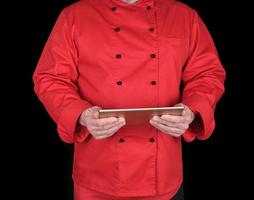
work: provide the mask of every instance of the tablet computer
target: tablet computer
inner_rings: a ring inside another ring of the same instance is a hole
[[[177,107],[158,107],[142,108],[138,108],[118,109],[102,109],[98,111],[99,113],[99,118],[114,117],[124,117],[126,121],[126,125],[129,124],[136,124],[149,123],[149,120],[155,115],[161,116],[162,115],[166,114],[171,115],[175,115],[179,116],[181,115],[184,108],[183,106],[179,106]]]

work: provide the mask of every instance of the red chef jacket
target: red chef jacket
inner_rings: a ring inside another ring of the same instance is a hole
[[[79,184],[94,190],[116,196],[131,196],[156,195],[170,193],[173,197],[183,180],[182,165],[181,138],[176,138],[162,132],[148,123],[143,125],[126,125],[108,139],[96,140],[85,127],[81,127],[77,121],[82,111],[95,105],[105,108],[126,108],[171,106],[177,103],[181,102],[200,115],[200,119],[195,128],[189,128],[183,135],[184,139],[189,142],[197,138],[203,140],[210,136],[215,127],[214,112],[216,104],[224,92],[225,71],[220,61],[212,39],[206,27],[196,11],[182,3],[172,0],[139,0],[135,3],[129,4],[120,0],[83,0],[64,8],[57,20],[43,51],[33,76],[35,87],[35,92],[57,125],[57,129],[60,137],[64,142],[75,144],[73,168],[73,179]]]

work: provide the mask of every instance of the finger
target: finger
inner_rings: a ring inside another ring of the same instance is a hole
[[[181,123],[185,122],[185,117],[183,116],[167,115],[161,115],[160,118],[167,121],[167,122],[176,123]]]
[[[170,133],[166,133],[174,137],[178,138],[183,135],[183,133],[181,134],[177,134],[169,132]]]
[[[125,125],[125,123],[118,125],[114,127],[113,127],[107,131],[111,132],[110,136],[111,135],[112,135]]]
[[[183,112],[182,111],[182,116],[184,116],[185,117],[190,115],[191,111],[187,106],[185,106]]]
[[[187,112],[187,108],[185,107],[182,112],[182,116],[186,116]]]
[[[175,128],[180,129],[184,131],[188,129],[189,128],[189,124],[187,123],[175,123],[169,122],[165,120],[160,118],[160,117],[157,116],[152,119],[152,120],[156,122],[172,128]]]
[[[109,136],[113,134],[117,131],[123,126],[125,125],[123,124],[115,126],[114,126],[111,128],[107,130],[96,131],[96,135],[100,136],[107,135]]]
[[[89,113],[92,113],[97,111],[103,108],[99,107],[100,106],[94,106],[92,107],[91,107],[87,109]]]
[[[172,135],[170,136],[176,137],[180,137],[180,134],[176,134],[174,133],[168,132],[163,129],[154,122],[151,122],[152,125],[159,130],[165,134]]]
[[[95,136],[95,139],[98,140],[104,139],[111,136],[106,135],[103,135],[101,136]]]
[[[156,121],[156,122],[160,124],[162,124],[170,128],[172,128],[179,129],[184,131],[188,129],[189,127],[190,126],[186,123],[172,123],[162,120],[164,121],[158,121],[160,122]]]
[[[98,119],[99,119],[99,112],[97,111],[96,110],[93,114],[93,118]]]
[[[169,121],[164,118],[164,119],[158,116],[156,116],[151,119],[158,123],[160,123],[166,125],[170,127],[178,127],[180,123],[173,122]]]
[[[185,118],[186,121],[192,121],[192,118],[195,117],[191,115],[195,115],[194,114],[191,109],[187,106],[181,103],[174,105],[177,106],[183,106],[184,108],[182,112],[182,115],[181,116]]]
[[[110,133],[102,135],[97,135],[96,134],[95,139],[99,140],[107,138],[115,134],[121,127],[117,129],[115,129]]]
[[[166,133],[168,130],[168,129],[166,126],[163,130],[162,127],[158,124],[160,123],[155,122],[157,121],[150,120],[150,124],[154,126],[156,128],[160,130],[161,130],[161,131]]]
[[[95,119],[91,120],[91,124],[94,126],[98,126],[97,127],[106,125],[111,124],[118,121],[118,118],[114,117],[109,117],[105,118]],[[120,122],[122,119],[120,120],[119,118]]]
[[[110,124],[105,125],[101,126],[96,126],[92,128],[94,131],[99,131],[108,130],[115,126],[124,125],[127,123],[123,120],[117,120],[117,121]]]
[[[189,128],[189,124],[187,122],[183,123],[175,123],[169,122],[163,119],[159,118],[158,122],[157,120],[154,120],[158,123],[160,123],[169,127],[172,128],[180,129],[185,131],[186,130]]]
[[[90,108],[87,110],[87,116],[91,116],[93,118],[98,118],[99,116],[99,112],[98,111],[103,108],[100,107],[98,106],[94,106]]]
[[[179,124],[178,123],[166,121],[167,120],[160,118],[162,117],[156,116],[151,119],[151,120],[155,121],[155,122],[163,124],[169,126],[175,127]]]
[[[93,113],[94,111],[93,116],[95,119],[99,119],[99,110],[101,109],[103,108],[101,108],[97,106],[98,107],[94,107]]]
[[[181,116],[183,116],[186,112],[186,110],[188,107],[182,103],[178,103],[173,106],[175,107],[184,107],[183,112],[182,110]]]
[[[178,103],[173,106],[175,107],[180,107],[180,106],[184,107],[186,106],[182,103]]]
[[[152,124],[157,128],[161,130],[166,133],[176,134],[178,134],[176,135],[181,134],[185,132],[185,130],[177,128],[171,127],[169,127],[163,124],[151,121]]]

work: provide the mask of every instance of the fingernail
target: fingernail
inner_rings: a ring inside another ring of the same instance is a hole
[[[123,122],[118,125],[121,127],[125,125],[125,122]]]
[[[121,122],[125,122],[125,119],[123,118],[119,118],[120,123]]]
[[[112,122],[116,122],[117,120],[117,118],[112,118]]]
[[[154,116],[153,119],[154,120],[159,120],[159,117],[158,116]]]

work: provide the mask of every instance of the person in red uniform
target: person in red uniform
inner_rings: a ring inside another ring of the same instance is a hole
[[[183,181],[181,138],[190,143],[195,139],[204,140],[210,137],[215,127],[214,111],[217,103],[224,92],[225,71],[220,61],[215,45],[204,23],[196,11],[185,4],[172,0],[81,0],[63,9],[57,20],[45,46],[33,75],[34,87],[35,92],[56,124],[60,138],[67,143],[74,143],[73,175],[75,200],[114,199],[154,199],[158,200],[183,199],[181,186]],[[98,110],[102,108],[127,108],[176,106],[182,104],[185,108],[182,116],[173,116],[169,115],[155,116],[147,123],[142,125],[128,125],[122,117],[111,117],[103,119],[98,119]]]

